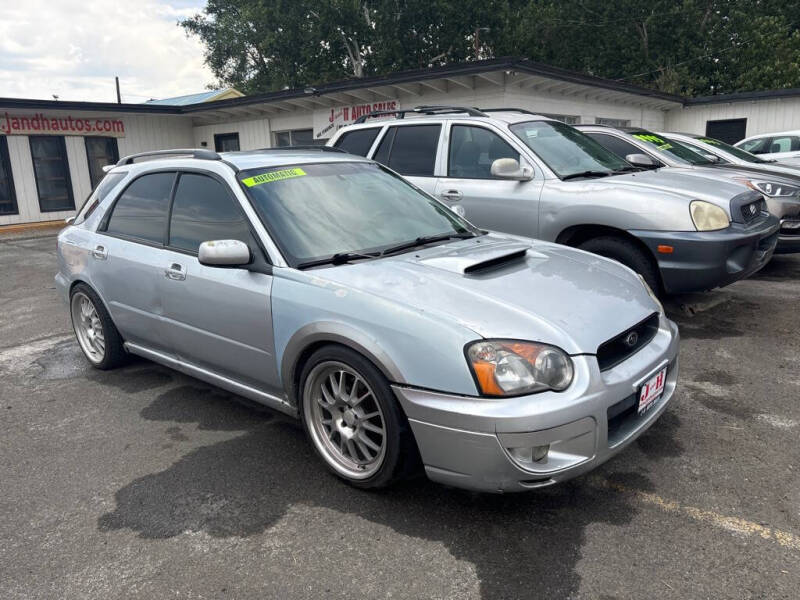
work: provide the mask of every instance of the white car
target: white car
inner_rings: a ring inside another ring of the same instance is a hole
[[[752,136],[748,137],[733,145],[734,146],[765,159],[772,159],[791,164],[800,164],[800,130],[795,130]]]

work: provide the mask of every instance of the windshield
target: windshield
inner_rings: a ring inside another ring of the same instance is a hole
[[[769,161],[762,159],[755,155],[736,147],[716,139],[705,137],[697,137],[697,141],[710,145],[730,154],[739,159],[753,163],[768,163]]]
[[[689,147],[678,142],[653,133],[645,130],[638,130],[629,132],[633,137],[646,144],[652,149],[664,154],[668,154],[672,158],[689,165],[713,165],[714,163]]]
[[[510,130],[520,139],[561,179],[586,172],[589,177],[593,172],[605,175],[620,171],[630,170],[630,165],[578,130],[565,124],[554,121],[530,121],[511,125]]]
[[[361,253],[374,252],[422,237],[480,232],[445,206],[425,195],[400,178],[371,163],[332,162],[247,170],[239,174],[239,178],[257,213],[290,264],[296,266],[300,263],[326,258],[341,253]]]

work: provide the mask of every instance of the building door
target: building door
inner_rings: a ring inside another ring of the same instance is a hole
[[[220,152],[240,151],[239,136],[238,132],[233,133],[217,134],[214,135],[215,151]]]
[[[718,139],[730,144],[734,144],[746,137],[746,130],[747,118],[734,119],[707,121],[705,135],[708,137]]]

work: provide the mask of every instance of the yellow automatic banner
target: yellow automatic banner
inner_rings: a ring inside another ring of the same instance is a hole
[[[269,172],[244,179],[242,181],[248,188],[266,183],[304,176],[307,174],[300,168],[292,168]]]

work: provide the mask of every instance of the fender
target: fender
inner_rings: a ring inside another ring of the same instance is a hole
[[[307,324],[294,333],[287,343],[283,351],[280,363],[281,380],[290,402],[294,404],[296,400],[295,380],[297,363],[304,351],[313,345],[326,342],[344,345],[360,353],[373,363],[384,375],[390,383],[407,383],[404,377],[395,363],[384,349],[380,345],[377,340],[357,328],[341,322],[329,321],[323,321]]]

